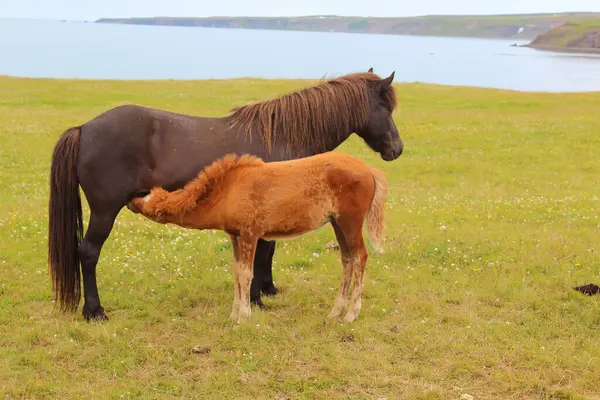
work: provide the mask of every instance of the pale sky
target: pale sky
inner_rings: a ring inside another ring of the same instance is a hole
[[[499,14],[580,11],[600,11],[600,0],[416,0],[186,0],[0,0],[0,18],[34,18],[49,19],[94,20],[101,17],[166,16],[200,17],[213,16],[287,16],[328,14],[366,16],[412,16],[438,14]]]

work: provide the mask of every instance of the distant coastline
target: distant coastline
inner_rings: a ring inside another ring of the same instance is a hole
[[[595,18],[576,21],[570,21],[543,34],[538,35],[533,41],[525,46],[541,50],[563,52],[600,54],[600,18]]]
[[[585,48],[575,47],[573,48],[560,46],[546,45],[535,45],[527,44],[520,47],[526,47],[533,48],[537,50],[564,53],[592,54],[600,54],[600,48]]]
[[[583,13],[503,15],[479,16],[433,16],[390,18],[352,17],[327,15],[321,16],[291,17],[219,17],[197,18],[162,17],[136,18],[102,18],[94,22],[101,23],[171,26],[240,29],[252,29],[304,31],[406,35],[499,38],[532,39],[568,22],[600,17],[600,13]]]

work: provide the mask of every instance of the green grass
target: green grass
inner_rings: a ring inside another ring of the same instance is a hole
[[[335,236],[330,228],[278,243],[273,274],[282,294],[266,300],[269,311],[254,310],[250,323],[238,327],[228,321],[233,293],[229,267],[232,255],[224,233],[192,231],[154,224],[124,209],[102,253],[98,271],[101,299],[111,319],[108,323],[85,323],[80,315],[63,315],[53,310],[46,260],[49,157],[58,136],[67,127],[82,123],[110,107],[129,102],[197,115],[222,116],[231,107],[303,87],[310,82],[253,80],[180,82],[131,82],[0,79],[0,398],[40,398],[375,399],[456,399],[467,393],[478,399],[600,399],[600,299],[574,293],[572,286],[600,281],[598,257],[599,212],[600,94],[541,94],[416,84],[398,85],[399,105],[395,118],[405,144],[405,155],[387,164],[355,137],[341,148],[386,171],[390,182],[386,254],[370,256],[361,316],[351,325],[323,321],[337,293],[341,270],[338,254],[322,247]],[[209,354],[192,354],[189,349],[198,345],[212,348]]]

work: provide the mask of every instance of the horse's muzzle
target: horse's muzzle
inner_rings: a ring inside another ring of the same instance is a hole
[[[127,204],[127,208],[134,213],[140,213],[140,212],[139,208],[135,205],[133,200],[135,199],[136,198],[129,200]]]
[[[396,159],[402,154],[403,150],[403,146],[401,145],[396,149],[388,149],[380,154],[382,159],[386,161],[392,161]]]

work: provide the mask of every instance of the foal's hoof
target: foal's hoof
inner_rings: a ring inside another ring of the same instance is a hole
[[[105,313],[103,307],[99,306],[93,309],[84,304],[83,309],[83,316],[86,321],[108,321],[109,319],[107,315]]]
[[[343,322],[346,323],[352,323],[356,318],[357,317],[356,314],[349,312],[348,312],[343,319]]]
[[[250,319],[251,313],[251,309],[248,305],[248,307],[240,307],[238,315],[237,324],[242,324],[246,322]]]
[[[261,289],[261,292],[266,295],[268,296],[272,296],[277,294],[279,291],[274,285],[273,283],[267,283],[269,284],[265,284]]]

